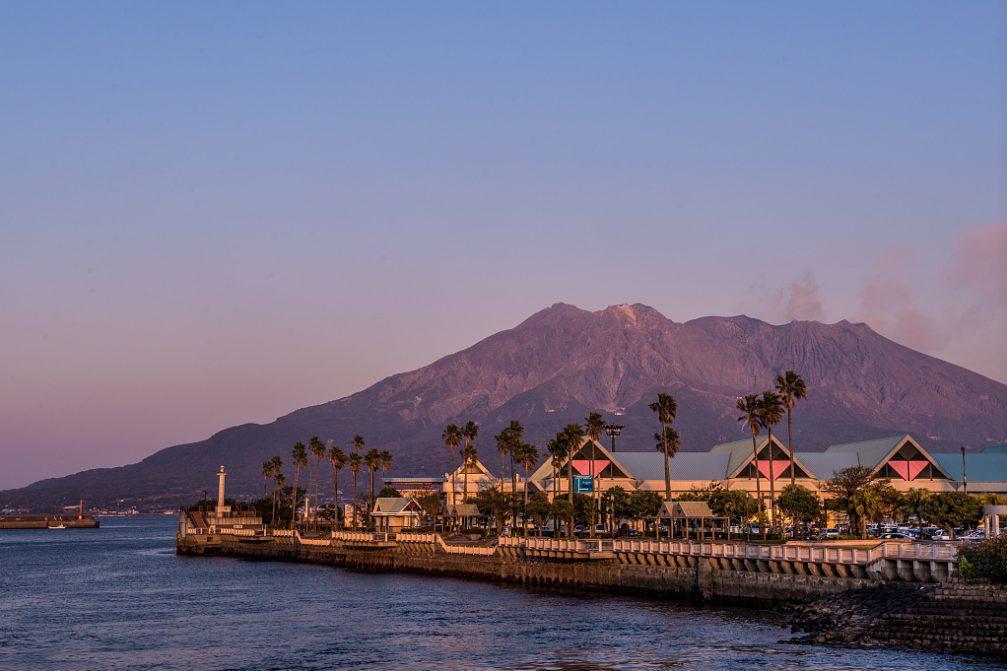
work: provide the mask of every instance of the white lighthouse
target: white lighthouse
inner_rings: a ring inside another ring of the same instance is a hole
[[[216,511],[219,516],[229,512],[229,508],[224,506],[225,496],[225,480],[226,474],[223,464],[217,474],[219,479],[218,500]]]

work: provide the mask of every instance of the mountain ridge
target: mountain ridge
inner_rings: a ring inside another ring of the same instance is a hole
[[[287,462],[292,443],[316,435],[346,446],[353,434],[365,435],[368,447],[388,449],[396,455],[393,474],[440,475],[450,461],[439,434],[447,422],[479,421],[483,430],[475,445],[496,455],[491,436],[513,418],[523,422],[530,440],[540,445],[569,421],[582,421],[589,411],[617,414],[626,428],[618,443],[622,449],[651,449],[655,423],[647,405],[659,391],[668,391],[680,401],[676,427],[683,435],[683,451],[707,451],[715,444],[740,437],[733,404],[738,396],[771,388],[777,373],[795,369],[809,384],[809,398],[794,411],[795,443],[798,451],[818,451],[832,444],[910,432],[929,449],[953,449],[960,442],[978,448],[1007,438],[1007,385],[892,342],[861,323],[797,321],[775,326],[747,316],[699,318],[678,324],[645,304],[616,305],[594,312],[557,302],[517,324],[418,369],[392,375],[352,395],[290,412],[265,425],[247,424],[223,430],[203,441],[165,448],[135,464],[40,481],[21,489],[0,492],[0,505],[32,500],[54,506],[57,498],[103,500],[113,496],[153,502],[185,501],[203,490],[221,463],[228,464],[230,492],[254,495],[262,461],[279,453]]]

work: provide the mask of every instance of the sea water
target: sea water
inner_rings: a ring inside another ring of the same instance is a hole
[[[680,601],[584,592],[549,590],[465,580],[390,573],[362,573],[318,565],[177,556],[174,550],[175,518],[102,518],[100,530],[0,530],[0,669],[158,669],[201,670],[360,669],[531,670],[582,671],[664,669],[796,669],[819,670],[873,669],[942,670],[1007,668],[1007,662],[978,657],[895,650],[851,650],[780,643],[791,638],[783,616],[771,610],[696,605]]]

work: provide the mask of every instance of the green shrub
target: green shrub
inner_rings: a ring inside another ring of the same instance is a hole
[[[959,564],[958,569],[959,573],[966,584],[973,584],[979,582],[979,573],[975,566],[963,555],[959,558]]]
[[[993,582],[1001,584],[1007,584],[1007,534],[1002,534],[998,537],[964,544],[959,549],[960,563],[959,572],[965,575],[961,566],[961,562],[966,562],[974,568],[978,576],[989,578]]]

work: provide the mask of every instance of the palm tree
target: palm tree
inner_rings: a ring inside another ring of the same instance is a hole
[[[658,414],[658,419],[662,426],[661,437],[665,436],[668,425],[672,424],[677,414],[677,403],[673,397],[667,394],[659,393],[657,402],[648,405],[649,408]],[[665,469],[666,498],[667,502],[671,500],[670,467],[668,448],[666,443],[663,448]]]
[[[519,461],[524,469],[525,479],[524,487],[523,520],[527,520],[528,486],[528,477],[529,469],[533,468],[538,464],[539,455],[537,447],[531,444],[521,443],[521,447],[519,453]]]
[[[381,460],[381,467],[383,476],[383,486],[384,484],[385,474],[389,471],[392,466],[394,458],[390,452],[386,450],[382,450],[379,455]]]
[[[455,449],[462,443],[462,436],[461,431],[456,424],[452,423],[447,426],[442,434],[442,438],[449,450],[451,457],[451,490],[450,503],[455,504],[454,489],[455,457]]]
[[[276,495],[278,487],[282,488],[280,481],[281,477],[285,482],[285,478],[281,471],[283,463],[279,455],[275,455],[271,461],[272,467],[272,475],[274,486],[272,499],[273,501],[271,523],[275,525],[276,511]]]
[[[503,493],[503,484],[506,474],[506,458],[512,449],[513,445],[513,438],[509,428],[505,427],[500,433],[494,437],[498,451],[501,455],[500,493]]]
[[[782,396],[783,404],[787,411],[788,431],[788,448],[791,458],[791,486],[795,486],[795,460],[792,439],[792,430],[791,411],[796,405],[796,401],[800,399],[806,399],[806,383],[796,372],[789,370],[783,375],[778,375],[776,379],[776,392]]]
[[[773,454],[772,427],[782,421],[783,411],[782,397],[771,391],[765,391],[758,405],[758,412],[760,424],[767,429],[769,458],[769,477],[771,493],[770,504],[770,523],[775,528],[775,480]]]
[[[273,477],[274,486],[272,520],[272,525],[276,527],[276,500],[277,488],[281,493],[286,481],[286,477],[283,473],[278,471]]]
[[[663,434],[655,432],[654,439],[656,442],[656,449],[660,452],[665,453],[666,459],[674,458],[679,450],[681,445],[679,432],[669,426],[665,426]]]
[[[474,445],[468,444],[462,449],[461,454],[463,462],[463,505],[467,499],[468,485],[468,473],[469,465],[475,463],[478,458],[477,450]]]
[[[266,496],[267,479],[271,477],[273,472],[273,464],[272,460],[267,460],[262,463],[262,474],[264,478],[263,500]]]
[[[584,430],[586,434],[592,442],[592,457],[590,463],[590,472],[592,479],[592,504],[590,528],[590,537],[594,538],[595,530],[595,526],[596,512],[600,495],[598,485],[596,481],[595,464],[595,445],[599,440],[604,431],[605,424],[602,414],[593,411],[585,420]]]
[[[299,470],[308,465],[308,459],[306,447],[302,442],[298,441],[295,445],[292,452],[294,463],[295,476],[294,481],[292,499],[292,513],[291,528],[296,529],[297,485]]]
[[[584,432],[582,427],[576,423],[571,423],[566,426],[563,431],[563,437],[568,446],[568,484],[569,488],[568,493],[568,498],[571,508],[571,513],[570,524],[567,531],[572,535],[574,519],[573,506],[574,497],[573,486],[573,470],[572,462],[579,448],[584,437]]]
[[[381,466],[381,453],[372,447],[364,456],[364,461],[369,472],[369,493],[368,516],[367,524],[369,529],[373,527],[373,521],[371,515],[374,504],[374,475]]]
[[[753,460],[752,465],[755,470],[757,485],[757,495],[756,514],[760,513],[762,505],[760,472],[758,466],[756,438],[760,432],[759,407],[759,400],[757,395],[746,395],[743,399],[739,398],[735,407],[743,414],[736,419],[751,430],[753,439]],[[763,524],[763,536],[765,537],[766,531]]]
[[[550,461],[553,471],[552,475],[553,485],[553,501],[558,495],[558,482],[562,466],[566,456],[566,446],[564,441],[562,432],[558,432],[557,437],[547,441],[546,449],[550,456]]]
[[[331,465],[332,465],[333,479],[334,507],[334,523],[336,531],[340,529],[339,521],[338,502],[338,472],[347,465],[348,459],[345,453],[337,446],[334,443],[330,448],[328,457]]]
[[[516,493],[516,466],[519,459],[519,454],[522,443],[525,430],[518,420],[511,420],[508,428],[510,432],[512,440],[512,446],[510,450],[512,493]]]
[[[327,454],[327,449],[324,443],[316,436],[309,441],[309,447],[311,452],[315,457],[316,462],[314,467],[315,475],[315,483],[314,506],[317,516],[318,504],[318,494],[320,479],[320,462]]]
[[[363,465],[363,460],[359,453],[355,452],[349,455],[349,459],[350,469],[353,475],[353,526],[354,530],[358,530],[358,513],[357,490],[357,477]]]
[[[357,453],[360,453],[365,445],[365,439],[359,435],[355,435],[352,440],[352,443]]]
[[[475,448],[469,449],[476,438],[479,434],[479,425],[470,419],[460,431],[462,438],[463,436],[465,446],[464,450],[469,456],[463,459],[463,464],[466,465],[463,475],[464,481],[463,504],[467,496],[468,472],[467,464],[469,464],[470,460],[474,462],[477,457],[477,452]]]

